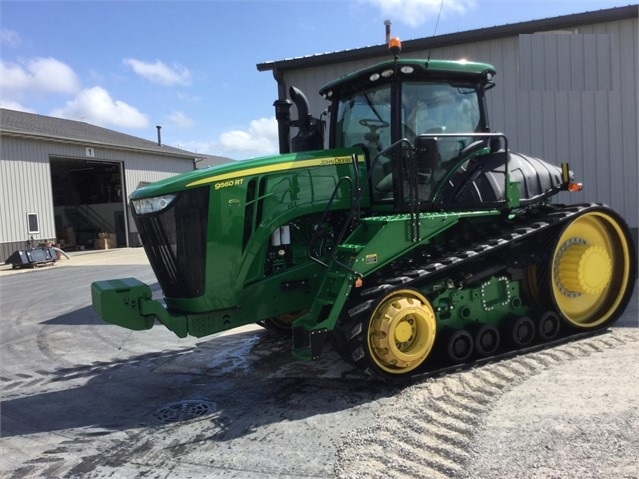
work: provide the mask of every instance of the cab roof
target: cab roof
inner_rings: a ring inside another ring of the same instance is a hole
[[[324,85],[319,92],[323,96],[334,90],[340,90],[344,87],[371,81],[371,76],[378,74],[383,77],[382,72],[389,71],[397,71],[404,79],[427,80],[425,79],[463,81],[486,82],[488,74],[493,75],[497,72],[491,64],[463,61],[412,59],[397,59],[375,64],[371,66],[343,76]],[[402,73],[403,67],[412,67],[413,71],[409,73]]]

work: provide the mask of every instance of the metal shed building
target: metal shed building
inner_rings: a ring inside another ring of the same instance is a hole
[[[39,243],[52,240],[70,248],[91,248],[97,246],[96,240],[102,239],[101,247],[135,246],[139,243],[127,202],[128,195],[141,183],[156,181],[194,168],[197,159],[194,153],[162,145],[157,143],[85,123],[3,109],[0,113],[0,259],[4,260],[16,250],[25,249],[27,240]]]
[[[507,134],[512,150],[537,156],[556,164],[568,161],[578,181],[584,182],[584,191],[559,200],[572,203],[590,201],[606,203],[620,212],[632,228],[636,241],[639,212],[638,184],[639,180],[638,115],[638,5],[627,6],[412,40],[402,42],[402,58],[464,59],[494,64],[497,87],[488,94],[488,107],[492,129]],[[312,113],[317,116],[328,104],[316,94],[322,85],[345,74],[389,58],[386,44],[375,46],[257,64],[258,71],[272,71],[278,87],[278,99],[286,99],[289,86],[295,86],[306,92]],[[380,38],[384,32],[380,24]]]

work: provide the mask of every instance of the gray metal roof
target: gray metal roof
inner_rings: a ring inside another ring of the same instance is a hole
[[[558,30],[592,24],[601,23],[637,18],[639,11],[639,4],[548,18],[466,31],[455,33],[402,41],[402,52],[420,51],[442,47],[493,39],[523,34],[530,34],[542,31]],[[381,44],[329,53],[323,53],[275,61],[269,61],[257,64],[258,71],[280,71],[314,67],[337,63],[378,57],[388,53],[387,44]]]
[[[163,145],[161,146],[156,142],[140,138],[82,122],[11,110],[2,108],[0,112],[0,134],[63,142],[101,145],[121,149],[139,150],[192,160],[204,156],[184,150]]]

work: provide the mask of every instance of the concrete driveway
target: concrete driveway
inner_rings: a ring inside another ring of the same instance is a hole
[[[53,265],[31,270],[0,269],[1,366],[2,392],[0,454],[0,476],[8,478],[47,477],[262,478],[399,477],[481,477],[482,457],[471,453],[479,450],[476,440],[490,436],[491,412],[508,391],[519,391],[531,378],[555,371],[563,371],[576,361],[595,363],[618,348],[637,349],[637,294],[623,318],[604,343],[588,340],[579,347],[541,353],[435,379],[402,389],[368,381],[339,360],[331,351],[319,362],[301,363],[291,360],[289,343],[254,325],[233,332],[199,339],[179,339],[161,326],[139,333],[103,323],[90,306],[90,283],[96,280],[133,276],[151,285],[157,296],[159,289],[142,248],[78,253]],[[485,386],[484,400],[465,403],[459,388],[465,383]],[[435,414],[437,400],[443,416],[425,421],[416,434],[412,429],[422,414]],[[622,384],[610,384],[610,400],[614,406],[615,388],[624,388]],[[637,374],[631,371],[626,379],[636,386]],[[636,359],[625,357],[630,368]],[[517,464],[503,463],[513,471]],[[552,374],[544,384],[553,385]]]

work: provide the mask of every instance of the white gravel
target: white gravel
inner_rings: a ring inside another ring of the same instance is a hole
[[[519,357],[430,380],[403,390],[391,402],[394,406],[382,412],[371,426],[354,431],[345,437],[340,448],[335,473],[338,478],[455,478],[489,479],[498,478],[637,478],[639,450],[639,332],[636,327],[616,329],[609,333]]]
[[[545,370],[504,394],[495,404],[473,439],[473,456],[467,467],[470,476],[480,478],[500,477],[521,478],[636,478],[638,474],[639,442],[639,411],[638,407],[639,361],[638,342],[634,340],[583,358],[573,360]]]

